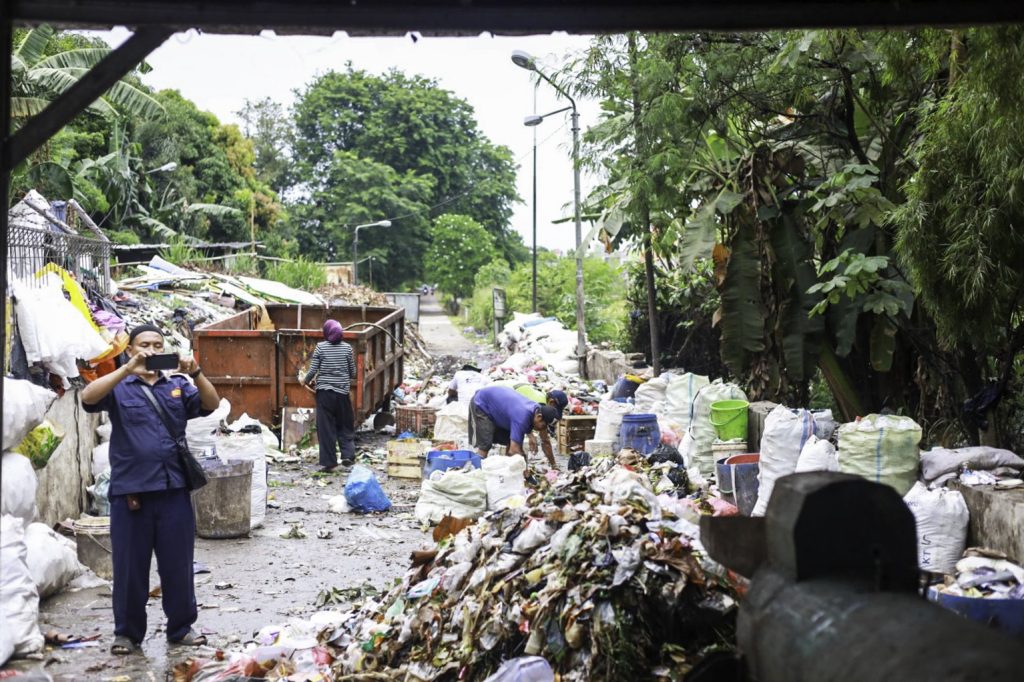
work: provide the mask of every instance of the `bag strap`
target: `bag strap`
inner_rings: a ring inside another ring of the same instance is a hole
[[[161,420],[172,439],[177,439],[181,436],[176,435],[171,423],[170,417],[163,406],[158,402],[150,385],[140,380],[140,385],[143,389],[143,393],[148,400],[154,407],[159,415]]]

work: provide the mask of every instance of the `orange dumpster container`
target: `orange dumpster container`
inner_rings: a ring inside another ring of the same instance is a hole
[[[207,377],[232,407],[230,418],[235,419],[244,412],[268,425],[280,425],[282,407],[315,407],[315,396],[300,384],[300,372],[306,368],[316,343],[323,340],[321,328],[327,318],[337,319],[345,328],[344,340],[352,345],[356,362],[357,375],[351,394],[357,425],[377,411],[388,406],[393,392],[403,381],[405,328],[404,308],[391,307],[349,306],[315,307],[289,304],[266,304],[266,310],[273,328],[260,328],[260,308],[250,308],[223,320],[198,327],[193,331],[193,345]]]

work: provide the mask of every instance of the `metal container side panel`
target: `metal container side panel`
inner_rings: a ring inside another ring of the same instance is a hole
[[[205,374],[217,390],[220,397],[228,399],[231,404],[230,418],[235,419],[244,412],[268,425],[276,422],[278,399],[275,379],[277,372],[277,356],[272,332],[224,330],[197,330],[193,339],[196,354]]]
[[[415,324],[419,323],[420,312],[421,294],[417,293],[409,293],[392,292],[383,294],[393,303],[403,308],[405,312],[405,321]]]
[[[306,306],[290,304],[270,304],[266,307],[276,330],[306,330],[319,333],[326,319],[336,319],[346,328],[359,322],[365,322],[386,325],[395,312],[400,312],[402,308],[378,306]],[[373,328],[361,327],[351,331],[357,334],[369,334]]]

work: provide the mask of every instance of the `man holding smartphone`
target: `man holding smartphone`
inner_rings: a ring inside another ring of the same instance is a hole
[[[157,326],[146,324],[131,329],[127,351],[130,359],[117,370],[90,383],[80,394],[86,412],[108,411],[112,427],[110,446],[111,474],[109,492],[113,572],[114,641],[110,653],[124,655],[138,649],[147,632],[146,605],[148,598],[151,557],[156,554],[169,642],[188,645],[205,645],[206,638],[191,628],[197,617],[193,577],[193,562],[195,523],[186,478],[175,439],[145,392],[150,390],[173,424],[184,434],[186,420],[212,413],[219,405],[219,396],[193,357],[183,357],[175,363],[164,351],[164,336]],[[157,367],[175,366],[178,374],[165,374]]]

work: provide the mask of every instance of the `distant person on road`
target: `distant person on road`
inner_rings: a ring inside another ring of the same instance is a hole
[[[557,414],[556,421],[561,419],[568,404],[568,396],[563,390],[552,390],[545,393],[532,384],[525,382],[501,381],[493,384],[512,388],[518,393],[541,405],[548,405],[554,408]],[[554,426],[552,423],[549,428],[539,431],[540,446],[548,462],[550,468],[557,469],[557,464],[554,457],[550,436]],[[537,438],[532,432],[528,435],[529,441],[529,452],[534,453],[538,450]]]
[[[476,448],[481,457],[486,457],[494,444],[507,445],[509,455],[519,454],[526,458],[523,446],[524,439],[532,430],[545,431],[558,418],[556,409],[548,405],[541,405],[506,386],[488,386],[477,391],[470,403],[468,426],[469,440]]]
[[[480,369],[470,364],[466,364],[458,371],[454,375],[448,387],[447,398],[447,403],[458,402],[467,406],[477,391],[490,383],[489,379],[481,373]]]
[[[156,553],[164,613],[167,617],[166,636],[171,643],[194,646],[206,645],[206,638],[191,627],[198,618],[193,575],[195,522],[186,470],[181,463],[179,439],[184,438],[187,420],[211,414],[219,405],[219,396],[193,357],[181,357],[176,374],[146,369],[146,357],[165,353],[163,332],[153,325],[143,324],[130,331],[127,352],[130,359],[115,371],[91,382],[80,393],[85,412],[108,411],[112,428],[109,452],[111,469],[109,491],[113,575],[112,600],[115,639],[110,650],[115,655],[128,655],[139,648],[146,635],[152,554]]]
[[[342,340],[344,329],[337,320],[327,319],[322,328],[325,340],[318,343],[313,353],[308,371],[302,383],[316,391],[316,423],[319,452],[320,471],[326,473],[334,471],[338,464],[337,453],[340,445],[341,463],[344,467],[352,466],[355,456],[354,431],[354,416],[350,396],[350,389],[356,377],[356,368],[352,347]]]

